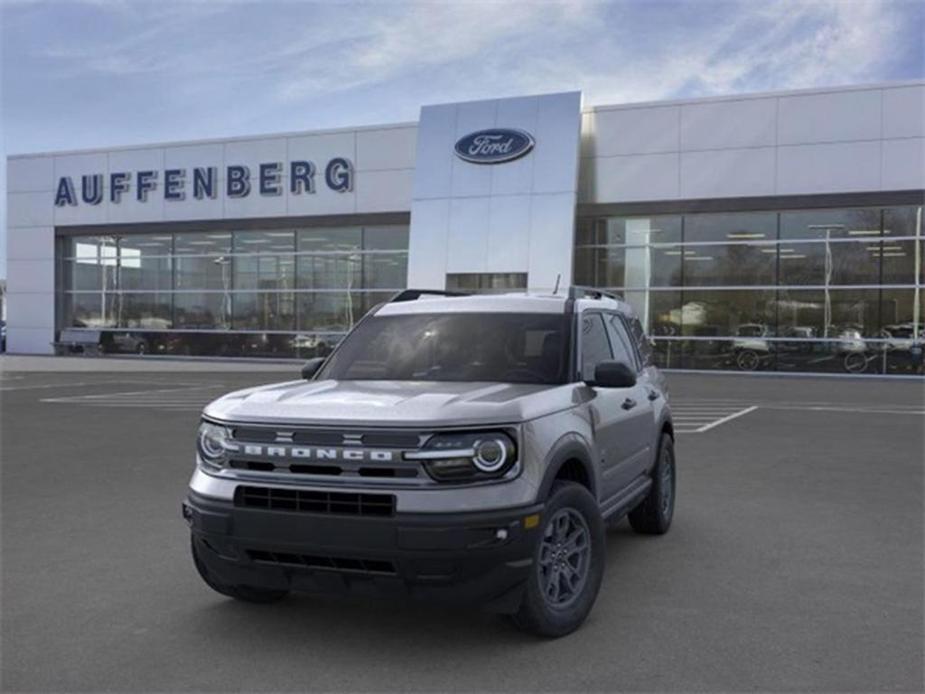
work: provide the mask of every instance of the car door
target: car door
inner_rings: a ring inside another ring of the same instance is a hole
[[[652,371],[645,368],[640,353],[634,345],[627,322],[622,315],[608,312],[605,316],[605,323],[613,348],[615,360],[623,361],[636,371],[637,383],[631,390],[630,397],[635,404],[630,409],[630,417],[633,422],[633,440],[625,443],[633,447],[628,453],[627,466],[628,475],[631,480],[647,472],[653,460],[654,452],[653,448],[656,444],[656,417],[654,402],[659,397],[660,389],[657,384],[652,382]]]
[[[588,405],[600,474],[601,499],[605,502],[618,494],[634,479],[633,464],[639,453],[642,437],[634,428],[639,426],[640,414],[645,395],[640,395],[640,387],[626,388],[612,388],[585,386],[593,390],[593,396],[588,400]],[[602,312],[588,311],[581,314],[579,335],[580,375],[581,380],[593,380],[595,367],[601,362],[614,359],[614,354]]]

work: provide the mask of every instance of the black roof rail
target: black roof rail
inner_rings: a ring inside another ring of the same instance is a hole
[[[436,296],[455,297],[470,296],[468,294],[461,292],[427,289],[405,289],[398,293],[388,301],[391,303],[413,301],[418,299],[422,296]]]
[[[568,288],[568,298],[573,300],[583,298],[600,299],[607,298],[622,302],[623,296],[591,287],[573,285]]]

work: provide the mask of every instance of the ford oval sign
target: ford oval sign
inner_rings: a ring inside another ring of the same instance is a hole
[[[511,161],[519,158],[531,151],[534,145],[534,138],[526,132],[514,129],[504,129],[498,128],[478,131],[465,136],[458,140],[455,145],[455,153],[462,159],[469,162],[479,164],[495,164]]]

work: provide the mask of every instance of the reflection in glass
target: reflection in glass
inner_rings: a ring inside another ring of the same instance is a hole
[[[858,340],[864,337],[876,337],[879,329],[879,290],[804,290],[780,290],[777,302],[778,322],[784,336],[796,336],[802,332],[811,330],[812,336],[850,340]]]
[[[716,241],[728,242],[735,241],[769,241],[777,238],[777,214],[767,212],[746,212],[742,213],[696,214],[684,216],[684,243]]]
[[[775,292],[763,290],[685,291],[683,293],[683,303],[676,315],[675,321],[680,320],[682,334],[693,336],[736,336],[773,335],[776,329],[776,318],[774,308]]]
[[[206,329],[230,329],[231,309],[231,295],[219,292],[193,292],[187,293],[174,293],[174,327],[187,329],[191,328]]]
[[[233,298],[233,328],[240,330],[274,330],[286,331],[293,330],[295,326],[294,295],[290,292],[237,292]]]
[[[780,236],[781,240],[798,239],[822,239],[851,238],[855,239],[878,238],[881,234],[881,212],[879,208],[860,208],[856,209],[823,209],[780,213]]]
[[[502,293],[527,289],[527,273],[449,273],[446,278],[446,290],[451,291],[459,291],[471,293]]]
[[[734,244],[733,245],[685,246],[675,251],[684,261],[683,277],[685,286],[728,286],[771,285],[775,283],[776,259],[776,247],[772,245],[756,245]]]
[[[121,293],[121,306],[117,323],[120,327],[154,329],[172,329],[172,294],[163,292],[151,292],[149,293]]]
[[[214,232],[203,232],[179,233],[175,234],[174,251],[176,255],[223,255],[230,254],[232,250],[232,233],[228,231],[216,231]]]

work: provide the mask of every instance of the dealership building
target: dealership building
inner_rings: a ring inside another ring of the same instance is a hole
[[[98,343],[104,351],[212,356],[307,357],[326,353],[367,310],[407,287],[471,292],[528,290],[545,293],[577,283],[619,292],[635,307],[654,339],[658,363],[671,368],[908,374],[922,372],[925,139],[925,81],[657,102],[587,106],[578,92],[423,106],[418,122],[95,150],[18,155],[8,158],[8,352],[42,354]]]

